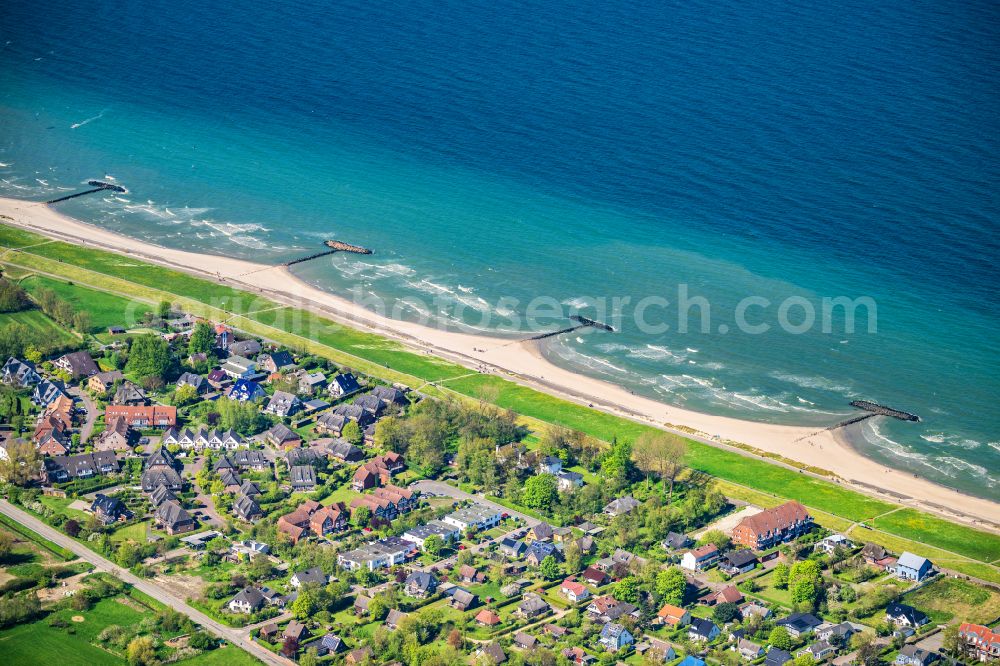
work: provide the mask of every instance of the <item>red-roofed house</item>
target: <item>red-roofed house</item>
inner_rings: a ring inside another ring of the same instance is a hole
[[[733,529],[732,536],[733,541],[749,548],[761,550],[789,540],[809,531],[812,526],[812,518],[804,506],[795,500],[745,518]]]
[[[173,406],[151,405],[153,406],[108,405],[105,412],[105,421],[109,423],[116,418],[123,418],[129,427],[137,429],[174,427],[177,422],[177,408]]]
[[[658,612],[657,617],[659,621],[670,626],[683,626],[688,624],[691,620],[690,612],[680,607],[669,604],[665,604]]]
[[[572,602],[577,602],[585,600],[591,596],[589,590],[585,585],[570,578],[568,578],[563,581],[560,592]]]

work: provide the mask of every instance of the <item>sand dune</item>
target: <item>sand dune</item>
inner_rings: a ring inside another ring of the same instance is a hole
[[[418,349],[453,360],[473,369],[496,373],[526,385],[603,410],[663,427],[680,426],[698,431],[701,440],[721,446],[724,440],[739,442],[832,472],[840,478],[839,482],[865,492],[969,522],[1000,520],[1000,505],[985,499],[972,497],[902,471],[890,469],[863,456],[828,431],[762,423],[705,414],[670,406],[652,399],[635,395],[623,387],[568,371],[545,360],[534,344],[441,330],[379,316],[353,302],[311,286],[292,275],[287,269],[232,258],[165,248],[101,229],[60,214],[43,204],[0,197],[0,211],[6,222],[56,238],[127,254],[260,293],[284,303],[313,310],[340,322],[374,331]]]

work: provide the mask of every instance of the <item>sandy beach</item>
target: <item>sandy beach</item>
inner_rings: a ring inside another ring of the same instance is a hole
[[[339,322],[385,335],[420,351],[429,352],[465,365],[472,371],[489,371],[554,395],[666,429],[677,425],[697,431],[699,440],[724,447],[723,440],[738,442],[834,473],[841,483],[863,492],[995,530],[1000,519],[1000,504],[970,496],[902,471],[890,469],[863,456],[831,432],[814,428],[767,424],[705,414],[671,406],[633,393],[623,387],[568,371],[546,361],[535,345],[499,338],[445,331],[378,315],[346,299],[307,284],[283,268],[230,258],[161,247],[101,229],[63,215],[44,204],[0,197],[0,212],[4,221],[51,237],[122,253],[257,292],[284,303],[313,310]]]

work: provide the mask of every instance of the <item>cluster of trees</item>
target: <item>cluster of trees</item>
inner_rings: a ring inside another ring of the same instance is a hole
[[[472,483],[489,483],[496,480],[498,472],[494,454],[495,448],[522,439],[526,434],[526,429],[517,424],[516,414],[482,403],[472,406],[448,400],[425,400],[412,408],[408,417],[385,417],[376,427],[375,442],[377,446],[406,455],[409,464],[417,467],[429,475],[435,475],[443,469],[447,454],[455,453],[461,476]]]
[[[819,564],[816,560],[807,559],[796,562],[790,567],[783,563],[777,565],[774,569],[774,584],[777,589],[789,589],[793,603],[815,607],[824,592],[823,578]]]
[[[5,278],[0,278],[0,312],[7,313],[21,311],[30,308],[32,304],[27,292],[19,285]]]
[[[36,290],[35,299],[38,305],[43,312],[58,323],[68,328],[72,328],[81,334],[90,333],[92,326],[92,320],[89,312],[84,310],[76,311],[70,303],[60,298],[56,292],[50,289],[42,287]]]
[[[143,384],[148,388],[155,388],[162,387],[165,379],[174,369],[174,359],[167,341],[157,335],[150,334],[133,337],[128,353],[128,358],[125,368],[126,372],[140,378]]]

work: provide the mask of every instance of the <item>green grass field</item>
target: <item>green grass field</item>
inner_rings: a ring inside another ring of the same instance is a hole
[[[111,294],[91,289],[67,282],[36,275],[22,280],[21,284],[29,293],[34,294],[41,288],[51,289],[61,298],[71,304],[76,311],[84,310],[90,313],[92,324],[91,332],[102,331],[113,325],[120,325],[131,328],[153,309],[149,303],[137,300],[130,300]]]
[[[932,543],[941,548],[984,562],[992,562],[1000,558],[1000,536],[980,532],[974,538],[970,538],[969,530],[963,526],[907,508],[895,512],[875,520],[874,525],[879,529],[921,542]]]
[[[633,439],[649,427],[575,404],[491,375],[470,375],[466,368],[444,360],[406,350],[403,346],[373,334],[346,328],[314,314],[279,305],[267,299],[180,272],[100,250],[58,242],[46,242],[44,237],[0,224],[0,247],[17,248],[43,243],[22,252],[7,252],[6,261],[30,266],[111,291],[132,294],[152,302],[166,297],[204,316],[249,314],[230,318],[232,325],[326,357],[390,381],[403,381],[418,387],[424,382],[436,382],[459,395],[478,398],[485,388],[497,395],[496,402],[527,417],[576,429],[607,442],[615,437]],[[869,520],[896,506],[800,472],[691,440],[688,461],[693,469],[781,498],[796,499],[810,507],[847,521]],[[907,509],[880,520],[878,527],[885,532],[988,562],[1000,559],[1000,538]],[[423,386],[425,393],[441,394],[432,387]]]
[[[146,543],[147,528],[149,527],[149,521],[141,521],[143,522],[134,523],[118,529],[111,535],[111,540],[115,542],[128,541],[132,541],[142,544]]]
[[[176,662],[184,666],[257,666],[263,663],[248,653],[235,647],[229,646],[201,653],[193,658]]]
[[[13,323],[18,323],[27,327],[37,334],[39,340],[43,340],[48,344],[59,347],[79,342],[77,337],[39,310],[28,310],[20,312],[0,313],[0,328]]]
[[[980,624],[992,624],[1000,615],[1000,592],[966,581],[948,578],[941,578],[905,596],[904,602],[926,612],[935,622],[946,622],[954,618]]]

